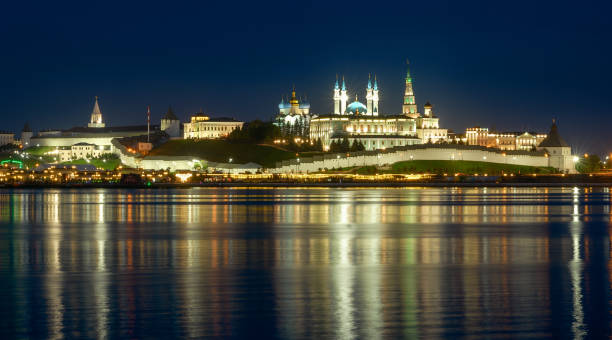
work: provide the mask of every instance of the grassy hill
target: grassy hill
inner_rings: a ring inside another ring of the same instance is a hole
[[[556,173],[554,169],[549,167],[537,167],[485,162],[476,161],[446,160],[415,160],[409,161],[399,162],[392,164],[390,171],[384,172],[399,173],[430,173],[441,174],[445,173],[452,174],[456,173],[467,174],[480,174],[499,175],[503,173],[526,174],[531,174],[535,173],[542,174]]]
[[[390,166],[376,167],[378,166],[366,166],[338,169],[335,171],[341,173],[351,173],[367,175],[380,174],[417,174],[421,173],[434,174],[446,174],[450,175],[458,173],[468,175],[481,174],[493,175],[510,174],[547,174],[556,173],[555,169],[548,167],[537,167],[473,161],[429,160],[413,160],[394,163]]]
[[[225,140],[171,140],[166,143],[152,150],[148,156],[191,156],[215,162],[222,162],[227,163],[231,157],[233,163],[241,164],[251,162],[257,163],[266,167],[273,167],[279,161],[295,158],[295,153],[278,149],[273,147],[246,143],[233,142],[229,142]]]
[[[42,156],[47,152],[55,150],[56,147],[50,146],[34,146],[26,149],[24,151],[31,155],[38,156]]]

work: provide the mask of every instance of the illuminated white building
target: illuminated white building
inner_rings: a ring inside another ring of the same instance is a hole
[[[184,124],[184,139],[212,139],[225,137],[236,129],[242,128],[244,122],[237,121],[232,118],[212,118],[200,112],[192,116],[190,122]]]
[[[82,142],[73,145],[69,147],[61,147],[56,150],[60,161],[63,162],[80,159],[86,159],[97,158],[107,153],[111,153],[111,149],[110,146],[103,146]],[[52,150],[51,154],[54,152]]]
[[[532,132],[491,132],[488,128],[478,127],[475,127],[466,129],[466,140],[468,145],[477,145],[505,150],[517,150],[530,151],[535,149],[548,135],[544,133]]]
[[[10,132],[6,132],[0,131],[0,146],[14,143],[14,133]]]

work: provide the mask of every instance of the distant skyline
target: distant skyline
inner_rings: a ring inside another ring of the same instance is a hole
[[[247,121],[272,118],[282,95],[289,95],[294,83],[298,94],[308,96],[314,114],[332,112],[331,96],[336,74],[345,76],[350,95],[364,98],[369,73],[377,75],[381,94],[381,114],[401,113],[406,58],[410,60],[416,98],[421,113],[424,102],[431,101],[443,127],[459,132],[476,125],[503,130],[526,130],[547,132],[552,118],[556,118],[562,135],[577,152],[612,153],[611,118],[612,58],[610,4],[602,2],[519,1],[508,3],[437,1],[433,2],[362,2],[340,3],[316,2],[248,2],[183,4],[90,2],[25,4],[13,3],[6,5],[0,28],[3,38],[1,99],[4,111],[1,129],[19,133],[26,120],[34,130],[87,125],[96,95],[107,126],[146,123],[146,105],[151,105],[152,121],[157,123],[170,104],[181,121],[201,109],[213,116],[230,116]]]

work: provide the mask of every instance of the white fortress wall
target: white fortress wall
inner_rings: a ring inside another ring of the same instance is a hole
[[[122,163],[130,167],[147,169],[152,170],[159,170],[170,169],[171,171],[182,170],[193,170],[196,163],[194,163],[192,157],[182,156],[171,156],[161,157],[141,158],[128,152],[125,147],[115,139],[112,142],[114,153],[118,155]],[[206,161],[198,161],[199,164],[205,165]]]
[[[454,160],[477,161],[496,163],[544,167],[549,166],[549,158],[542,153],[529,153],[525,152],[507,153],[494,149],[476,148],[437,147],[403,147],[377,152],[362,152],[344,154],[333,154],[328,156],[303,159],[299,161],[295,160],[282,162],[282,165],[269,171],[276,173],[304,172],[315,172],[324,169],[340,168],[357,166],[380,165],[390,164],[402,161],[419,160]]]
[[[31,145],[36,146],[36,145],[45,146],[70,146],[82,142],[98,145],[112,145],[111,140],[117,137],[84,137],[77,136],[73,137],[36,137],[31,139]]]

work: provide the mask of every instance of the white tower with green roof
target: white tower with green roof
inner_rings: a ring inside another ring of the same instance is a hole
[[[417,111],[417,107],[413,90],[412,78],[411,78],[409,66],[407,60],[407,73],[405,81],[405,91],[403,104],[402,109],[403,114],[412,118],[417,118],[419,115]]]

